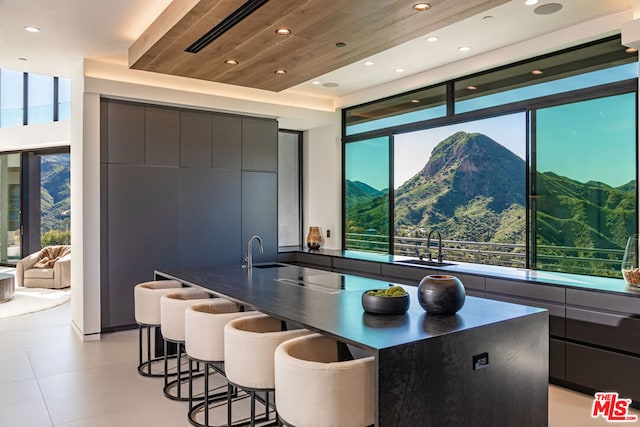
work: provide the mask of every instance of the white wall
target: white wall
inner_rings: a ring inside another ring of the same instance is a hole
[[[341,187],[342,173],[341,158],[342,152],[340,134],[341,127],[340,114],[336,113],[332,124],[326,126],[310,129],[304,133],[303,144],[303,222],[304,240],[308,232],[309,226],[320,226],[324,240],[324,248],[331,249],[340,249],[342,245],[341,236]],[[325,237],[328,229],[331,233],[331,238]]]
[[[55,122],[4,128],[0,128],[0,152],[46,148],[60,146],[68,146],[70,143],[70,121]]]

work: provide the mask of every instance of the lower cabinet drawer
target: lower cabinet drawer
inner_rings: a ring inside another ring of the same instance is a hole
[[[562,305],[554,304],[537,300],[531,300],[522,298],[518,298],[486,292],[485,294],[485,298],[525,305],[549,310],[549,332],[551,336],[560,337],[565,337],[565,307]]]
[[[566,342],[566,381],[598,391],[613,391],[618,392],[621,398],[629,398],[637,402],[640,402],[640,358]]]
[[[611,313],[605,313],[589,310],[568,307],[566,310],[566,330],[567,338],[577,341],[637,354],[640,356],[640,319],[629,316],[616,315]]]

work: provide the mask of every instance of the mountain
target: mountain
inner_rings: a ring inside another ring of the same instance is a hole
[[[423,169],[397,189],[395,193],[395,212],[396,234],[417,228],[438,228],[448,239],[482,241],[490,241],[499,233],[501,240],[506,240],[510,243],[524,242],[525,227],[517,225],[511,218],[524,218],[525,190],[525,162],[510,151],[487,136],[477,133],[457,132],[439,143],[435,148]]]
[[[549,172],[537,174],[537,188],[536,207],[538,211],[537,225],[538,229],[538,245],[545,245],[613,249],[623,249],[628,236],[635,233],[636,210],[635,180],[616,188],[594,181],[583,183]],[[577,254],[592,257],[590,253]]]
[[[347,223],[346,228],[346,233],[361,233],[368,232],[374,234],[388,234],[389,225],[388,216],[388,189],[380,191],[360,181],[345,180],[345,199]]]
[[[525,245],[526,241],[525,177],[526,169],[524,161],[489,137],[476,133],[458,132],[441,141],[434,149],[424,167],[394,192],[395,236],[414,236],[419,229],[438,229],[447,240]],[[620,255],[606,250],[623,250],[628,236],[636,232],[636,180],[631,181],[616,188],[595,180],[584,183],[550,172],[538,172],[535,177],[536,196],[532,197],[531,207],[536,213],[537,268],[570,272],[611,276],[619,275]],[[377,235],[387,233],[384,224],[388,222],[387,192],[373,189],[364,184],[347,181],[347,233],[351,233],[375,230]],[[569,248],[595,248],[604,250],[599,252]],[[494,254],[486,262],[501,262]],[[512,250],[523,252],[522,246]]]
[[[41,156],[41,228],[43,232],[54,229],[57,230],[68,230],[70,225],[70,154],[59,154],[57,155],[47,155]]]

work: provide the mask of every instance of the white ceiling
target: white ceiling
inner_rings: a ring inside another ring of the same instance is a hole
[[[128,48],[172,0],[0,0],[0,68],[67,76],[77,69],[83,57],[126,65]],[[476,55],[599,17],[631,9],[633,0],[541,0],[535,6],[526,6],[523,0],[513,0],[490,11],[443,29],[434,34],[440,40],[432,43],[426,41],[427,35],[371,57],[373,65],[365,66],[362,61],[318,77],[319,85],[314,85],[309,81],[284,92],[324,97],[342,96]],[[538,6],[554,2],[564,5],[559,12],[549,15],[537,15],[532,11]],[[40,28],[41,33],[28,33],[23,28],[30,25]],[[323,83],[339,83],[335,88],[324,88]],[[457,51],[460,46],[469,46],[470,50],[465,53]],[[404,69],[403,73],[395,72],[398,68]]]

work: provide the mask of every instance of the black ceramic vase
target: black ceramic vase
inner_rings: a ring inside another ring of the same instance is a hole
[[[418,289],[418,299],[419,303],[429,314],[446,315],[453,315],[463,307],[465,300],[465,290],[463,284],[457,277],[449,275],[430,275],[425,277],[420,281]]]

